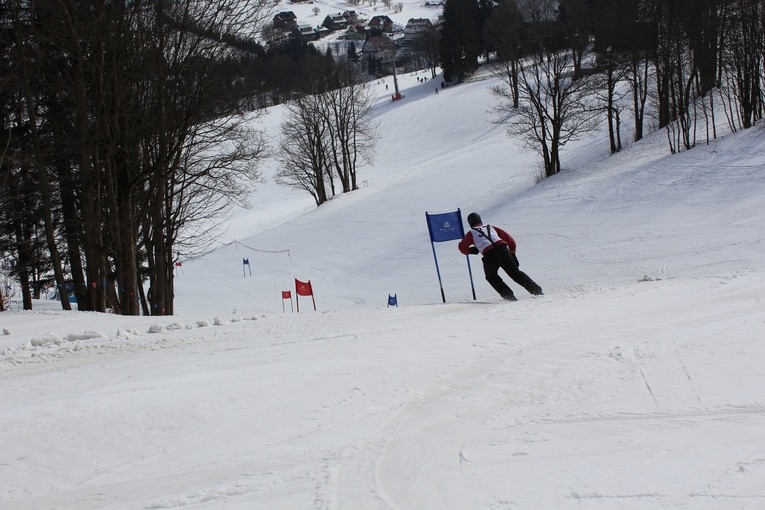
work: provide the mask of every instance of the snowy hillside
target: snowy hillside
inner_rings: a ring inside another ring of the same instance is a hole
[[[341,14],[347,11],[352,11],[356,13],[358,23],[366,26],[371,19],[376,16],[387,16],[393,23],[394,33],[403,35],[403,29],[410,19],[428,19],[435,24],[444,9],[437,1],[417,0],[409,0],[391,1],[387,7],[383,1],[371,0],[354,5],[348,2],[337,0],[294,2],[282,0],[277,2],[271,7],[273,15],[284,12],[292,12],[296,18],[295,22],[300,25],[309,25],[314,29],[321,26],[327,16]],[[340,38],[346,30],[337,30],[312,43],[323,52],[326,48],[330,48],[337,54],[345,54],[347,41]]]
[[[372,0],[353,5],[349,2],[338,0],[318,0],[302,2],[293,2],[283,0],[274,3],[272,10],[274,14],[281,12],[290,11],[294,13],[299,24],[307,24],[315,27],[321,25],[327,15],[342,13],[346,11],[355,11],[359,20],[364,20],[368,21],[375,16],[388,16],[394,24],[403,28],[410,18],[428,18],[434,23],[442,12],[442,7],[435,5],[439,2],[431,1],[429,6],[427,0],[404,0],[392,1],[388,8],[383,1]],[[398,3],[401,7],[400,11],[397,7]]]
[[[611,157],[602,132],[565,149],[564,173],[536,184],[539,162],[491,122],[491,80],[435,91],[434,82],[400,76],[406,99],[391,104],[384,82],[374,83],[381,136],[374,165],[360,170],[361,189],[315,209],[311,198],[272,183],[273,163],[265,169],[266,181],[252,194],[252,210],[235,210],[229,229],[208,255],[184,261],[176,283],[176,317],[148,318],[61,312],[42,303],[39,311],[0,313],[0,431],[0,504],[1,508],[410,509],[670,508],[753,509],[765,505],[765,245],[765,131],[758,127],[671,157],[659,132]],[[535,298],[511,283],[520,301],[503,303],[483,279],[479,257],[470,258],[478,300],[472,301],[466,263],[453,241],[435,246],[448,303],[442,304],[424,215],[455,210],[474,211],[516,236],[521,268],[544,287],[546,296]],[[301,313],[282,313],[281,290],[294,290],[294,278],[313,282],[318,313],[301,297]],[[257,122],[275,139],[282,112],[278,106]],[[386,309],[387,295],[396,293],[400,307]],[[253,275],[243,276],[242,258],[249,258]]]

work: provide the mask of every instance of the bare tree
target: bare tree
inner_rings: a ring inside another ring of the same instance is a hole
[[[6,42],[11,45],[18,96],[24,102],[18,118],[29,130],[28,158],[23,166],[18,161],[8,174],[18,176],[23,169],[33,170],[35,199],[39,204],[57,285],[64,283],[62,252],[66,254],[80,309],[103,311],[108,307],[125,314],[138,314],[145,276],[150,280],[151,309],[144,303],[144,313],[168,314],[173,312],[173,261],[176,248],[190,248],[193,229],[210,224],[211,216],[242,191],[245,183],[257,173],[254,169],[263,147],[261,138],[247,134],[239,93],[231,83],[237,81],[227,66],[239,36],[256,33],[267,12],[265,0],[240,0],[123,2],[87,3],[71,0],[36,2],[10,0],[2,11],[5,33],[17,35]]]
[[[38,116],[38,105],[33,88],[33,76],[36,70],[34,66],[39,64],[40,60],[30,53],[35,51],[34,42],[28,37],[29,33],[25,30],[30,25],[22,18],[25,14],[20,3],[14,2],[9,9],[12,35],[19,78],[20,91],[23,101],[20,105],[23,110],[23,120],[28,122],[32,154],[27,163],[21,163],[24,167],[28,166],[30,171],[34,171],[40,199],[40,208],[46,241],[50,255],[56,285],[60,287],[64,285],[63,263],[57,241],[53,213],[53,200],[45,154]],[[72,309],[68,299],[64,293],[59,293],[63,310]]]
[[[327,91],[321,95],[321,111],[329,137],[329,150],[332,167],[342,186],[343,193],[358,189],[357,180],[357,170],[359,166],[372,161],[377,138],[377,125],[371,120],[372,106],[372,99],[366,84],[361,82],[355,67],[345,64],[337,66],[334,71],[328,78]]]
[[[327,132],[327,125],[320,111],[319,96],[312,95],[296,99],[286,105],[286,119],[281,126],[281,137],[277,159],[281,162],[281,167],[277,175],[277,182],[288,186],[306,191],[314,198],[317,207],[328,200],[327,181],[331,179]]]
[[[645,52],[637,50],[630,50],[628,57],[628,72],[625,78],[628,82],[630,87],[632,100],[632,107],[634,122],[634,133],[633,140],[637,141],[643,138],[645,111],[648,95],[649,73],[651,69],[650,60]]]
[[[610,46],[603,56],[603,70],[601,74],[602,83],[597,86],[598,92],[596,96],[602,103],[601,109],[606,115],[611,153],[613,154],[621,150],[621,128],[620,113],[622,109],[620,103],[626,92],[618,92],[617,85],[628,76],[629,68],[625,66],[620,54],[615,53]]]
[[[149,20],[147,28],[153,37],[149,50],[158,58],[153,59],[155,87],[149,89],[150,107],[149,115],[156,120],[142,141],[150,156],[146,168],[151,170],[150,178],[145,180],[152,227],[145,234],[146,251],[152,258],[149,263],[151,313],[164,315],[173,313],[174,243],[178,234],[178,227],[186,222],[177,217],[178,187],[189,182],[189,173],[200,173],[191,180],[194,186],[206,184],[200,178],[209,178],[211,169],[222,170],[217,179],[238,168],[227,155],[222,160],[214,161],[194,158],[194,154],[206,155],[211,143],[225,139],[225,134],[244,120],[235,107],[222,100],[219,78],[221,71],[220,64],[231,51],[225,41],[240,33],[257,33],[267,11],[264,0],[253,2],[246,0],[215,0],[201,3],[190,0],[166,3],[162,0],[157,3],[157,15]],[[258,156],[234,150],[233,154],[244,155],[247,161],[255,161]],[[188,167],[189,158],[198,160],[199,166]]]
[[[689,149],[696,144],[696,131],[695,100],[698,95],[696,86],[699,68],[694,62],[693,53],[685,33],[683,17],[685,14],[683,2],[674,1],[665,3],[657,2],[654,11],[656,31],[655,61],[659,118],[660,127],[666,128],[667,136],[671,151],[676,152],[682,147]]]
[[[736,8],[727,12],[728,27],[723,62],[723,72],[738,110],[738,125],[745,129],[754,125],[763,115],[762,78],[763,53],[765,49],[762,24],[765,14],[765,6],[761,0],[743,0],[738,2]]]
[[[587,7],[588,0],[566,0],[559,3],[559,18],[562,23],[567,45],[573,51],[574,80],[578,78],[581,72],[583,56],[588,47],[589,35],[592,30],[590,17]]]
[[[434,27],[430,27],[416,35],[411,42],[411,47],[413,52],[421,56],[427,66],[430,70],[432,79],[437,76],[438,54],[438,30]]]
[[[530,44],[535,48],[519,68],[519,106],[514,109],[512,97],[507,91],[497,91],[504,101],[494,109],[498,116],[498,121],[509,124],[508,132],[523,139],[528,147],[538,152],[544,163],[543,178],[557,174],[561,169],[560,152],[565,145],[593,127],[593,113],[588,104],[593,86],[585,79],[574,80],[574,52],[548,31],[556,27],[546,20],[552,4],[546,0],[536,3],[527,3],[527,7],[534,7],[524,14],[534,26],[534,30],[530,35]]]
[[[354,67],[347,63],[341,63],[331,69],[317,70],[314,76],[314,86],[315,94],[297,99],[288,107],[287,119],[282,125],[279,159],[282,165],[279,175],[280,183],[310,192],[318,206],[329,198],[327,186],[331,187],[331,195],[335,194],[334,177],[339,180],[343,193],[358,189],[357,180],[358,167],[372,159],[377,138],[377,125],[371,120],[372,100],[366,85],[361,83]]]
[[[523,18],[514,0],[507,0],[498,5],[486,22],[485,31],[485,36],[489,45],[495,49],[498,62],[494,69],[494,74],[504,82],[507,87],[507,92],[511,98],[512,108],[519,108],[519,82],[518,78],[520,57],[521,58],[524,40],[524,27]]]

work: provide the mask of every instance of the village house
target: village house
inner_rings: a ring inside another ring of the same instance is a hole
[[[388,62],[393,60],[396,54],[397,48],[394,42],[388,37],[383,35],[369,38],[364,44],[361,51],[362,56],[366,59],[369,60],[369,59],[381,62]]]
[[[333,32],[329,29],[323,26],[317,26],[314,30],[316,34],[317,38],[322,38],[332,33]]]
[[[343,29],[348,26],[348,20],[344,17],[342,13],[337,13],[335,14],[327,15],[323,21],[322,26],[325,27],[331,31]]]
[[[428,18],[410,18],[404,29],[405,39],[410,40],[415,38],[420,35],[428,32],[434,30],[434,25]]]
[[[387,16],[383,15],[374,16],[369,22],[367,26],[371,29],[378,28],[385,32],[391,32],[393,29],[393,21]]]
[[[292,37],[298,38],[307,41],[313,41],[318,39],[319,37],[317,33],[311,25],[307,24],[298,24],[291,32]]]
[[[366,40],[366,29],[362,24],[357,24],[349,27],[345,34],[345,39],[356,40]]]
[[[342,15],[345,19],[350,26],[358,21],[358,15],[355,10],[352,10],[348,11],[344,11]]]
[[[273,19],[273,25],[275,29],[285,31],[291,31],[297,27],[297,18],[293,11],[283,11],[276,14]]]

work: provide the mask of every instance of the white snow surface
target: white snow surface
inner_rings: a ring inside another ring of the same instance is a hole
[[[599,131],[564,149],[565,172],[536,184],[538,160],[490,119],[492,79],[434,92],[438,78],[421,84],[407,74],[399,79],[405,98],[392,104],[383,83],[373,83],[381,136],[374,165],[360,169],[361,188],[315,209],[309,196],[273,184],[274,163],[264,169],[266,179],[251,196],[252,208],[234,211],[226,231],[206,256],[184,260],[177,277],[175,317],[131,317],[57,310],[56,301],[37,301],[35,311],[11,310],[0,318],[0,501],[1,509],[670,509],[765,509],[765,131],[759,126],[670,156],[664,132],[655,133],[610,157],[605,133]],[[435,244],[447,302],[442,302],[424,215],[457,210],[480,212],[486,222],[503,227],[516,237],[521,268],[544,287],[545,297],[533,297],[510,281],[520,301],[505,304],[483,279],[480,258],[470,257],[478,301],[472,299],[466,262],[453,241]],[[280,291],[294,289],[294,278],[312,281],[318,312],[307,297],[300,297],[300,313],[292,313]],[[282,110],[276,107],[255,122],[276,139]],[[242,258],[249,258],[253,275],[243,276]],[[388,294],[397,294],[399,308],[387,308]]]

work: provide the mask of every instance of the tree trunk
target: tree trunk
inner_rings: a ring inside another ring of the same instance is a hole
[[[56,285],[60,288],[64,285],[64,279],[60,256],[56,242],[52,214],[52,204],[48,177],[42,163],[43,157],[37,122],[36,108],[33,98],[30,81],[29,61],[25,49],[26,41],[21,40],[21,35],[18,30],[14,30],[15,47],[18,55],[18,61],[24,98],[29,121],[34,155],[34,162],[37,168],[39,178],[38,182],[42,205],[42,216],[45,235],[50,255]],[[71,305],[66,294],[59,292],[60,301],[64,310],[71,310]],[[14,12],[14,23],[21,27],[18,12]]]
[[[74,293],[77,301],[78,310],[82,310],[86,302],[86,287],[81,254],[82,247],[81,220],[77,214],[75,187],[69,162],[61,161],[56,165],[61,201],[62,222],[66,241],[66,253],[69,263]]]
[[[118,197],[118,215],[121,219],[119,227],[120,231],[119,264],[118,282],[121,311],[122,315],[139,315],[138,293],[136,287],[138,282],[136,248],[137,243],[133,220],[133,212],[131,192],[123,192]]]
[[[15,230],[18,258],[18,277],[22,293],[22,305],[24,310],[33,310],[32,297],[29,279],[29,268],[31,264],[31,255],[29,247],[29,240],[26,235],[20,219],[14,220],[15,226]],[[59,286],[60,292],[66,294],[65,290]]]
[[[613,68],[613,63],[609,55],[609,64],[607,72],[607,80],[606,84],[607,94],[607,108],[606,106],[608,129],[611,154],[617,153],[618,149],[616,143],[616,139],[614,121],[614,92],[615,86]]]
[[[147,300],[142,282],[138,281],[138,291],[139,293],[142,312],[144,316],[149,316],[150,314],[149,308]]]
[[[152,315],[165,315],[166,305],[165,301],[166,295],[166,258],[164,240],[165,224],[164,213],[165,185],[161,177],[161,172],[156,172],[154,189],[156,193],[154,201],[154,214],[152,218],[152,245],[154,269],[151,286],[151,301]]]

